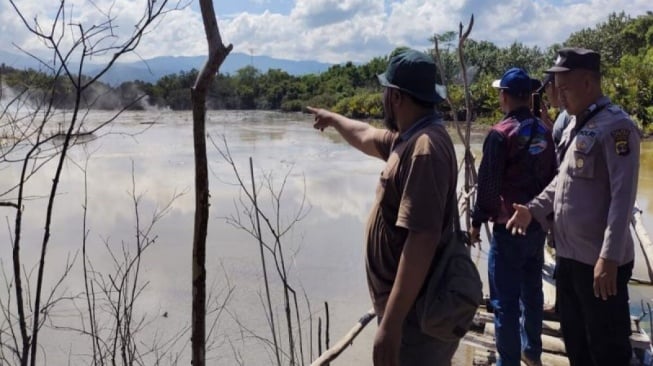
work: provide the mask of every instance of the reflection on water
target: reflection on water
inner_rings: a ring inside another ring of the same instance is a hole
[[[153,227],[158,240],[145,256],[143,279],[149,283],[138,305],[139,311],[155,319],[153,326],[163,333],[186,326],[190,320],[191,285],[190,274],[194,199],[192,130],[190,113],[164,112],[131,112],[122,114],[110,129],[111,133],[73,148],[70,161],[66,163],[56,204],[47,267],[57,275],[67,257],[80,250],[82,240],[83,206],[87,207],[88,244],[97,270],[107,270],[112,262],[104,244],[116,249],[133,242],[135,235],[131,172],[133,165],[135,189],[140,198],[139,209],[145,223],[176,194],[183,194],[173,202],[171,210]],[[248,158],[253,157],[258,182],[271,173],[276,188],[290,171],[284,190],[281,219],[287,222],[301,203],[305,192],[311,212],[284,237],[291,282],[312,301],[314,327],[318,317],[324,318],[322,302],[329,301],[331,340],[336,339],[347,331],[371,305],[366,285],[363,255],[363,230],[383,162],[367,157],[351,148],[332,130],[314,131],[310,117],[298,114],[235,112],[210,112],[207,128],[210,139],[220,146],[223,136],[243,177],[249,177]],[[209,143],[211,183],[211,214],[207,244],[209,282],[225,287],[224,272],[235,291],[229,306],[234,316],[258,336],[269,337],[260,299],[262,283],[257,244],[249,235],[225,223],[225,217],[239,213],[234,204],[238,194],[232,170]],[[26,269],[35,268],[37,249],[43,234],[45,201],[55,166],[50,163],[28,183],[28,194],[32,199],[25,204],[23,248]],[[221,339],[249,349],[242,354],[246,364],[268,364],[270,355],[263,351],[264,346],[251,338],[241,341],[241,332],[228,315],[219,323]],[[653,178],[653,144],[643,144],[638,202],[645,211],[645,225],[652,230]],[[353,348],[343,354],[337,364],[369,365],[374,325],[362,333]],[[46,352],[81,354],[88,351],[87,346],[59,337],[57,345],[46,345]],[[0,192],[18,180],[18,171],[6,168],[0,175]],[[81,288],[81,270],[78,264],[66,286],[66,291],[77,294]],[[650,299],[653,293],[647,286],[633,289],[633,300]],[[278,314],[282,314],[279,282],[272,286]],[[233,364],[231,349],[221,349],[220,364]],[[10,261],[10,249],[0,252],[6,272]],[[647,278],[642,262],[638,260],[637,277]],[[10,230],[4,230],[0,241],[10,243]],[[486,252],[477,253],[484,274]],[[483,135],[477,134],[474,149],[478,153]],[[88,182],[88,204],[84,203],[85,176]],[[85,172],[79,168],[87,159],[89,168]],[[6,209],[5,214],[11,223],[14,215]],[[47,278],[52,285],[56,275]],[[105,115],[90,116],[101,120]]]

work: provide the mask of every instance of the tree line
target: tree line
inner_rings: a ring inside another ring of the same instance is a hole
[[[653,11],[634,18],[622,12],[611,14],[606,21],[572,34],[561,44],[554,44],[545,49],[516,42],[506,47],[500,47],[491,42],[469,39],[464,49],[473,101],[473,114],[477,120],[495,121],[499,116],[496,91],[491,88],[491,81],[499,77],[507,68],[515,66],[525,68],[532,76],[541,78],[545,70],[553,64],[557,50],[565,46],[589,47],[601,53],[605,92],[618,104],[624,107],[642,126],[647,127],[653,120]],[[324,107],[355,118],[381,118],[383,113],[381,95],[376,75],[384,71],[389,55],[374,58],[365,64],[344,63],[332,66],[324,73],[296,76],[274,68],[264,73],[252,66],[246,66],[232,75],[218,74],[208,91],[207,102],[209,109],[246,109],[300,111],[306,105]],[[147,106],[166,107],[176,110],[191,110],[190,90],[199,72],[194,69],[162,77],[156,82],[130,81],[114,87],[99,82],[94,89],[85,91],[84,101],[95,108],[104,109],[120,108],[141,109]],[[437,41],[443,68],[442,82],[447,84],[449,94],[454,106],[460,106],[461,110],[453,111],[446,105],[441,106],[448,119],[463,113],[464,89],[456,54],[455,31],[431,36],[431,42]],[[54,106],[65,109],[74,103],[72,89],[65,79],[54,80],[45,74],[32,70],[16,70],[3,65],[0,70],[6,84],[13,88],[39,88],[54,83],[56,87]],[[138,103],[133,103],[138,96],[144,98]],[[424,51],[435,54],[433,48]]]

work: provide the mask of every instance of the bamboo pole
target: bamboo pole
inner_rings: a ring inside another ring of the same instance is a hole
[[[653,244],[650,238],[647,233],[642,220],[642,211],[636,204],[633,210],[633,213],[631,223],[643,253],[648,272],[649,278],[653,283],[653,267],[651,263],[653,259]]]
[[[375,318],[376,314],[372,308],[367,313],[363,315],[350,331],[333,346],[327,350],[317,359],[310,366],[320,366],[325,365],[334,360],[349,346],[353,343],[353,341],[371,320]]]
[[[458,54],[461,67],[461,73],[465,93],[466,123],[465,133],[463,142],[465,146],[464,159],[465,163],[464,180],[464,189],[467,194],[475,186],[477,179],[474,158],[470,147],[472,115],[471,112],[472,105],[471,98],[471,94],[464,55],[464,45],[472,30],[474,23],[474,17],[472,13],[467,29],[465,31],[462,22],[459,25],[459,33]],[[467,209],[465,213],[465,221],[467,230],[471,228],[471,213],[472,205],[469,195],[465,202]],[[492,237],[488,233],[488,238]],[[486,230],[488,230],[486,225]]]
[[[542,287],[544,298],[544,304],[552,306],[556,304],[556,294],[555,279],[553,278],[553,274],[555,267],[555,259],[549,249],[545,245],[544,252],[544,264],[542,276]]]
[[[541,337],[542,341],[542,346],[543,352],[552,353],[562,355],[566,354],[565,346],[563,340],[560,338],[543,334]],[[495,327],[493,323],[487,323],[485,327],[485,334],[494,337],[495,335]]]

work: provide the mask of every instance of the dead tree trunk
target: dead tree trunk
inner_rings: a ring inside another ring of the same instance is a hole
[[[192,366],[204,366],[206,346],[205,334],[206,302],[206,270],[205,266],[207,229],[209,210],[209,189],[206,146],[205,122],[206,118],[206,97],[208,89],[222,63],[232,49],[232,45],[224,46],[220,35],[212,0],[200,0],[200,5],[208,46],[208,59],[198,76],[194,85],[191,90],[191,99],[192,103],[195,169],[195,199],[196,205],[194,223],[192,277],[192,334],[191,338],[192,348]]]
[[[471,229],[471,213],[473,206],[471,201],[470,192],[476,183],[477,175],[474,158],[470,148],[471,138],[472,109],[471,100],[471,95],[464,55],[464,45],[472,29],[474,22],[474,17],[472,14],[467,28],[464,32],[462,21],[459,25],[459,37],[458,52],[465,93],[466,119],[466,128],[463,142],[465,146],[464,160],[465,164],[464,186],[465,194],[465,205],[466,209],[465,218],[466,227]]]

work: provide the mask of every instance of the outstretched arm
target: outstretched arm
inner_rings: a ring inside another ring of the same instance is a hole
[[[372,156],[385,160],[385,158],[377,148],[375,142],[386,130],[376,128],[364,122],[354,120],[333,112],[324,109],[314,108],[310,106],[306,108],[310,113],[314,115],[314,128],[322,130],[327,127],[334,127],[349,144],[366,154]]]

